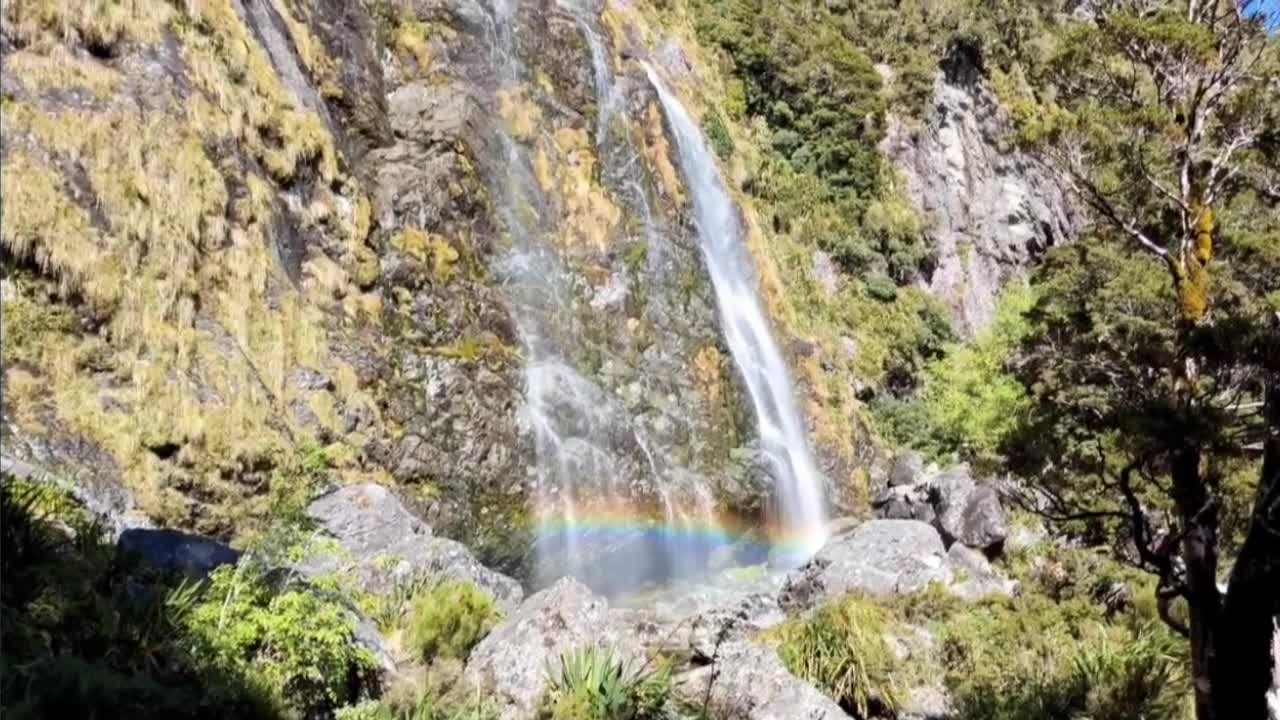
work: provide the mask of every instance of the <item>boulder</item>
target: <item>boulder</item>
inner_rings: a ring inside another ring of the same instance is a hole
[[[948,588],[957,596],[967,601],[975,601],[998,595],[1011,596],[1016,591],[1017,583],[1004,576],[994,569],[986,556],[979,551],[956,542],[948,551],[947,558],[956,582]]]
[[[341,488],[316,500],[308,507],[307,514],[324,534],[336,542],[337,552],[321,552],[305,560],[298,568],[307,576],[334,573],[353,574],[364,590],[375,593],[389,592],[398,584],[424,576],[470,581],[489,593],[500,606],[507,610],[513,609],[524,595],[519,583],[482,565],[462,543],[432,536],[431,528],[411,513],[394,493],[378,484],[364,484]]]
[[[745,641],[736,641],[720,647],[712,664],[678,676],[675,691],[694,707],[702,707],[705,701],[714,716],[737,720],[848,720],[849,716],[832,700],[807,683],[790,674],[774,650]]]
[[[946,561],[946,550],[937,531],[929,524],[913,520],[880,520],[868,521],[851,534],[834,538],[810,561],[787,577],[780,598],[780,605],[788,610],[809,608],[822,601],[857,591],[873,595],[916,592],[935,582],[949,583],[953,577],[950,566]]]
[[[929,481],[930,494],[936,511],[938,528],[948,542],[960,542],[971,547],[990,551],[999,549],[1009,533],[1009,526],[1002,504],[995,489],[991,485],[975,483],[966,464],[947,469]]]
[[[936,513],[931,503],[927,489],[918,485],[895,485],[887,488],[872,500],[872,509],[877,517],[887,519],[907,519],[930,523],[936,522]]]
[[[895,456],[888,478],[888,486],[896,486],[915,485],[921,477],[924,471],[924,460],[921,453],[914,451],[908,451]]]
[[[167,529],[132,528],[123,531],[117,541],[117,553],[134,557],[161,570],[185,573],[189,577],[200,579],[207,576],[219,566],[237,563],[241,555],[239,551],[213,539]]]
[[[563,654],[588,645],[609,650],[634,667],[643,662],[643,653],[637,640],[618,617],[610,612],[606,601],[572,578],[564,578],[552,586],[530,597],[493,630],[471,653],[464,675],[467,684],[499,704],[501,720],[526,720],[534,717],[540,700],[547,686],[548,669],[554,667]]]

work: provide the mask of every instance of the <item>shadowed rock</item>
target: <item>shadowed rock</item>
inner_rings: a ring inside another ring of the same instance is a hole
[[[308,576],[337,572],[353,574],[364,590],[376,593],[389,591],[398,583],[425,576],[470,581],[489,593],[501,607],[509,609],[519,603],[524,593],[516,581],[482,566],[464,545],[453,540],[433,537],[431,528],[411,513],[394,493],[380,485],[365,484],[345,487],[315,500],[306,512],[324,534],[336,541],[337,551],[320,553],[306,560],[299,569]]]

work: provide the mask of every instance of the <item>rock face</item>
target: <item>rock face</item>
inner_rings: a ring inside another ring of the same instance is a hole
[[[203,578],[222,565],[235,564],[241,556],[240,552],[215,540],[168,529],[133,528],[123,531],[117,542],[117,552],[123,555],[135,557],[161,570],[180,572],[197,579]]]
[[[891,121],[882,149],[906,178],[908,194],[931,227],[927,232],[936,253],[935,267],[921,282],[950,309],[955,328],[971,336],[992,321],[997,295],[1006,284],[1024,279],[1029,264],[1050,247],[1071,240],[1080,222],[1063,184],[1029,157],[1006,146],[1009,124],[991,91],[984,85],[972,59],[959,52],[948,60],[935,83],[933,102],[918,133],[901,120]]]
[[[783,589],[780,602],[788,610],[802,609],[855,591],[875,595],[916,592],[934,582],[949,583],[953,576],[941,538],[931,525],[919,521],[881,519],[865,523],[851,534],[833,539],[812,560],[789,576]]]
[[[625,661],[634,664],[643,661],[643,654],[638,643],[619,619],[610,613],[607,602],[576,581],[566,578],[529,598],[492,631],[471,653],[464,675],[467,682],[499,705],[501,720],[527,720],[533,718],[539,701],[547,686],[547,673],[564,653],[586,646],[608,649]]]
[[[423,576],[466,580],[489,592],[499,605],[509,610],[519,603],[523,593],[517,582],[480,564],[465,546],[453,540],[433,537],[431,528],[409,512],[394,493],[382,486],[366,484],[345,487],[316,500],[308,508],[308,515],[325,535],[337,542],[339,552],[323,553],[306,561],[301,569],[308,575],[336,572],[353,574],[364,589],[374,593],[390,591],[397,583]]]
[[[737,720],[848,720],[849,716],[832,700],[807,683],[790,674],[774,651],[746,641],[738,641],[721,647],[713,664],[678,677],[677,691],[686,701],[699,708],[706,699],[715,717],[733,718]]]

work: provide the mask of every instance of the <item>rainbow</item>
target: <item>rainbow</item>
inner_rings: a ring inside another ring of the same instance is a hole
[[[802,553],[812,535],[787,529],[762,519],[719,510],[713,514],[671,518],[655,505],[613,501],[575,504],[571,515],[556,507],[548,508],[535,518],[535,534],[545,538],[572,536],[596,539],[641,535],[650,540],[677,547],[690,546],[705,548],[738,545],[756,548],[768,553],[790,556]]]

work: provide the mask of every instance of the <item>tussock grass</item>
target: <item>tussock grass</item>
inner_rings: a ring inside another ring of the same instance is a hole
[[[378,264],[365,244],[372,222],[370,205],[354,179],[341,177],[335,143],[318,115],[295,106],[263,51],[227,0],[173,3],[162,0],[28,0],[5,4],[5,24],[28,45],[6,61],[6,72],[19,67],[35,93],[4,105],[6,142],[17,137],[2,169],[4,226],[0,241],[19,261],[30,261],[59,284],[63,298],[80,298],[104,325],[98,337],[80,337],[77,331],[29,332],[13,350],[44,361],[28,385],[40,387],[68,428],[97,441],[115,457],[143,509],[165,521],[216,531],[233,525],[227,506],[242,501],[253,489],[236,481],[308,436],[287,410],[296,399],[311,403],[330,430],[339,427],[335,399],[302,397],[286,383],[289,370],[301,365],[336,374],[344,365],[328,355],[325,310],[292,288],[273,257],[280,186],[319,185],[324,207],[315,222],[346,242],[338,273],[345,295],[351,269],[359,269],[362,287],[376,282]],[[139,111],[131,100],[88,113],[65,107],[40,92],[78,86],[109,102],[124,86],[111,58],[159,40],[168,32],[177,40],[192,95],[167,109]],[[275,0],[305,66],[318,78],[327,73],[323,49],[285,0]],[[179,469],[150,450],[169,444],[183,448]],[[337,310],[373,314],[376,304],[357,298]],[[356,383],[348,367],[343,393],[354,396]],[[66,47],[79,44],[103,60],[92,60]]]

